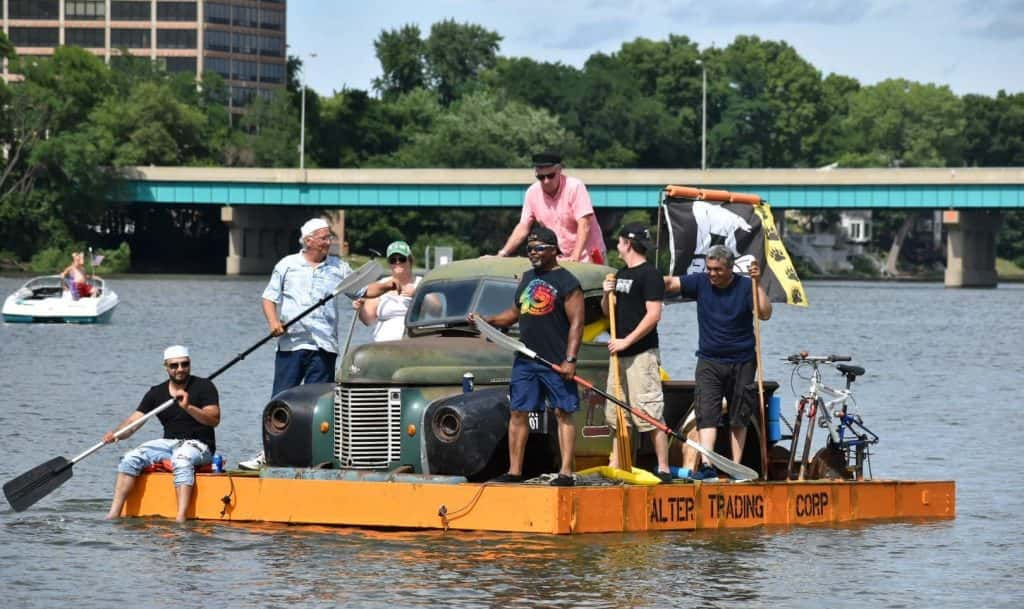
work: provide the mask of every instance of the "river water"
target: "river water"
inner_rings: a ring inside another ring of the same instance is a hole
[[[850,353],[868,372],[856,385],[859,409],[869,427],[882,437],[872,462],[875,477],[957,480],[957,518],[951,521],[570,537],[483,533],[387,532],[318,527],[194,522],[181,526],[159,519],[104,522],[120,450],[107,447],[74,467],[74,477],[26,512],[16,513],[0,500],[0,608],[98,607],[430,607],[1013,607],[1024,606],[1020,568],[1024,563],[1024,489],[1016,447],[1022,426],[1017,416],[1022,362],[1024,285],[1005,285],[993,290],[948,290],[939,285],[810,282],[808,309],[777,305],[773,319],[762,324],[766,378],[779,380],[785,415],[791,419],[793,395],[784,356],[793,352]],[[176,342],[191,346],[196,373],[211,372],[267,333],[258,304],[264,278],[120,277],[110,283],[123,299],[109,326],[0,324],[0,480],[6,481],[55,456],[77,456],[133,410],[148,386],[162,380],[161,349]],[[271,388],[273,347],[266,345],[217,379],[224,416],[217,443],[231,464],[254,455],[259,446],[259,418]],[[693,305],[668,306],[661,328],[664,366],[673,378],[692,378],[696,332]],[[24,279],[0,277],[0,295],[11,293]],[[149,424],[131,442],[158,436],[159,425]],[[353,342],[365,341],[369,333],[360,329]]]

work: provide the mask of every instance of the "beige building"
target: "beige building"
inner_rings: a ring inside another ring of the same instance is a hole
[[[57,46],[70,45],[82,47],[102,57],[108,64],[125,53],[162,62],[169,72],[187,72],[200,77],[206,71],[222,74],[230,88],[232,110],[241,111],[258,95],[267,96],[286,83],[286,0],[0,0],[2,4],[2,28],[20,56],[49,56]],[[17,74],[10,74],[5,60],[2,73],[5,80],[17,79]]]

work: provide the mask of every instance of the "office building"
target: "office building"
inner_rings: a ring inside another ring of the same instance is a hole
[[[240,112],[257,96],[268,96],[286,84],[286,0],[2,0],[2,29],[22,57],[52,55],[54,48],[63,45],[82,47],[102,57],[108,64],[124,54],[148,58],[163,63],[169,73],[186,72],[200,77],[206,72],[217,72],[225,78],[230,89],[232,110]],[[4,80],[16,80],[18,76],[9,72],[9,66],[4,61],[3,74]]]

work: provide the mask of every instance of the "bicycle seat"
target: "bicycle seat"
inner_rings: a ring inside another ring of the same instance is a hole
[[[843,364],[837,364],[836,369],[848,376],[856,377],[865,374],[865,370],[863,367]]]

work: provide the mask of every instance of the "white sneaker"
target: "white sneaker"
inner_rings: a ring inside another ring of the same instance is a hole
[[[262,450],[257,456],[250,460],[239,462],[238,467],[241,470],[248,470],[253,471],[261,469],[266,463],[265,453]]]

